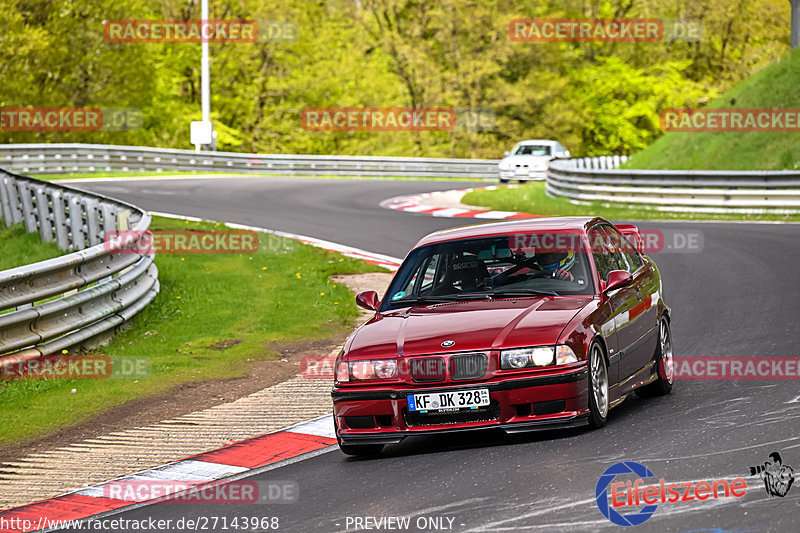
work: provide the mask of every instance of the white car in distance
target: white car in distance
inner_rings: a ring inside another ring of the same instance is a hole
[[[512,180],[524,181],[545,179],[549,161],[555,159],[571,157],[569,151],[557,141],[536,139],[522,141],[516,144],[512,150],[504,153],[504,157],[499,163],[499,179],[501,183],[506,183]]]

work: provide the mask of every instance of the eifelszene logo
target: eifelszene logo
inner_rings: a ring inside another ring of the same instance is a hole
[[[642,464],[630,461],[625,461],[613,465],[604,471],[598,480],[596,487],[596,501],[600,512],[614,524],[622,526],[632,526],[644,523],[656,512],[659,503],[671,503],[732,497],[739,498],[745,496],[747,489],[747,482],[741,476],[732,480],[722,479],[666,483],[665,478],[660,478],[656,484],[644,485],[644,478],[655,478],[655,474]],[[617,482],[613,482],[617,476],[633,475],[636,479]],[[623,515],[619,511],[636,508],[644,504],[640,510]]]

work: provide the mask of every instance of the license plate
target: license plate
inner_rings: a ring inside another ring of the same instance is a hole
[[[409,411],[417,411],[421,412],[457,409],[476,409],[479,407],[490,405],[489,389],[473,389],[471,390],[445,391],[433,393],[415,394],[407,394],[407,402]]]

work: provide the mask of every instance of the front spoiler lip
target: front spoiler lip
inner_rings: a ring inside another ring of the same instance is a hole
[[[391,400],[400,399],[411,393],[415,394],[441,391],[444,387],[448,390],[464,390],[477,388],[488,388],[490,392],[519,389],[531,387],[572,383],[585,379],[588,375],[588,369],[586,365],[577,370],[569,373],[539,376],[516,379],[509,379],[498,382],[465,384],[451,387],[447,385],[433,389],[411,389],[397,390],[393,389],[379,390],[344,390],[334,388],[331,393],[334,402],[345,401]]]
[[[394,444],[401,443],[406,437],[425,436],[473,431],[484,431],[494,429],[500,429],[509,434],[542,431],[580,427],[587,424],[589,413],[583,413],[571,417],[555,419],[536,420],[523,422],[517,422],[494,425],[487,425],[474,427],[441,429],[426,431],[416,431],[405,434],[389,433],[357,434],[339,435],[340,441],[346,445]]]

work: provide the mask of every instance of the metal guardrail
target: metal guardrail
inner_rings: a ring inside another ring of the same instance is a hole
[[[148,213],[132,205],[100,195],[19,175],[0,169],[0,213],[7,227],[23,222],[27,232],[39,232],[43,242],[56,242],[59,249],[79,251],[52,259],[0,272],[0,362],[4,366],[20,360],[33,359],[72,347],[97,343],[111,336],[116,328],[136,314],[153,299],[159,290],[158,271],[151,255],[107,252],[103,243],[105,232],[113,230],[147,230],[151,219]]]
[[[597,157],[552,161],[547,172],[546,190],[549,195],[565,197],[578,202],[591,201],[609,202],[666,211],[687,211],[727,213],[764,213],[786,214],[800,212],[800,172],[792,171],[702,171],[617,169],[626,160],[627,156],[601,156]]]
[[[28,174],[109,171],[139,172],[144,171],[186,171],[256,173],[290,175],[402,176],[415,177],[439,177],[477,179],[498,179],[498,160],[354,156],[287,155],[277,154],[250,154],[223,152],[200,152],[185,150],[112,145],[72,144],[14,144],[0,146],[0,167]]]

